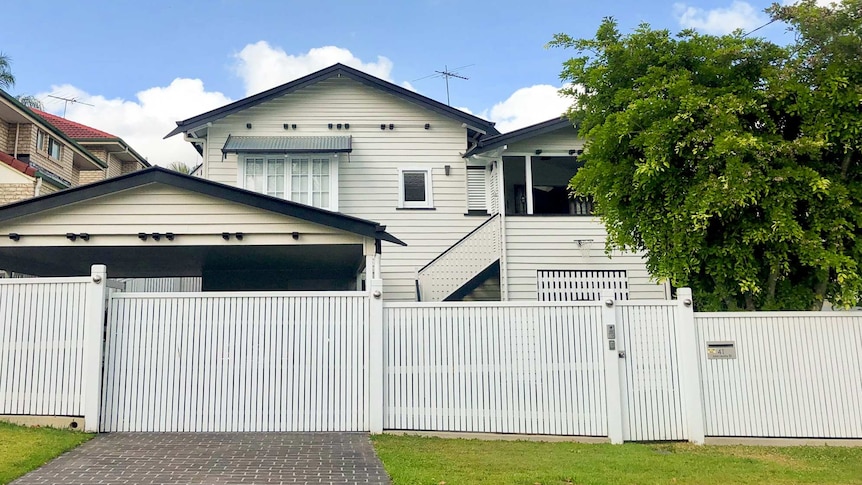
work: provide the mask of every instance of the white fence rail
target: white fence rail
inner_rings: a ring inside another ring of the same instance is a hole
[[[200,293],[171,294],[141,293],[116,294],[111,297],[106,348],[102,431],[359,431],[368,429],[366,411],[368,395],[367,353],[369,301],[367,293],[333,292],[326,296],[320,294]]]
[[[165,277],[163,278],[130,278],[118,280],[124,284],[124,291],[129,292],[198,292],[202,291],[202,277]]]
[[[554,305],[484,303],[464,304],[393,304],[384,304],[385,377],[384,382],[384,427],[388,429],[607,436],[607,426],[601,307],[595,304],[566,304]]]
[[[765,312],[761,313],[695,313],[695,320],[699,344],[701,380],[704,399],[706,435],[717,436],[819,438],[862,438],[862,316],[851,313]],[[734,346],[736,358],[708,358],[707,345],[711,342]]]
[[[82,376],[85,312],[85,299],[89,278],[23,279],[0,279],[0,414],[82,416]]]

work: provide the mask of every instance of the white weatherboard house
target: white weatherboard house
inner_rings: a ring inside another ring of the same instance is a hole
[[[493,124],[339,63],[299,79],[181,122],[168,136],[183,135],[203,156],[203,178],[382,223],[407,246],[386,246],[381,260],[386,299],[431,301],[468,299],[517,300],[594,298],[600,286],[619,288],[621,298],[665,298],[666,287],[651,282],[640,255],[630,254],[604,255],[605,232],[599,221],[592,217],[590,200],[569,200],[565,186],[578,167],[577,157],[583,145],[571,123],[561,118],[500,135]]]
[[[583,144],[571,123],[560,118],[501,135],[491,123],[342,64],[337,65],[178,123],[169,136],[182,136],[204,156],[200,177],[184,177],[156,168],[0,208],[0,267],[39,276],[86,274],[90,264],[107,264],[113,278],[200,277],[193,290],[360,290],[368,264],[379,264],[386,300],[535,300],[558,301],[596,299],[602,288],[615,290],[620,299],[666,298],[667,288],[651,281],[639,254],[604,254],[604,228],[591,214],[591,200],[569,199],[565,185],[576,171]]]

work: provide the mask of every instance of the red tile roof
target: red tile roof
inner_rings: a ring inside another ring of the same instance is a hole
[[[0,163],[4,163],[21,172],[27,175],[32,176],[36,175],[36,169],[32,167],[28,164],[17,159],[5,153],[0,152]]]
[[[97,139],[101,138],[110,139],[117,139],[119,137],[97,129],[78,123],[66,119],[40,110],[31,108],[31,110],[43,118],[72,139]]]

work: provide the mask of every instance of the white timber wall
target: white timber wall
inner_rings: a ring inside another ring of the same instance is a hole
[[[546,305],[527,303],[385,303],[384,308],[385,375],[384,384],[384,427],[388,429],[601,436],[607,436],[606,396],[601,306],[593,303]]]
[[[480,217],[466,217],[466,161],[459,155],[466,150],[466,131],[459,122],[346,78],[330,79],[213,122],[208,132],[206,172],[208,179],[232,185],[238,184],[238,155],[230,154],[224,159],[221,150],[229,134],[247,136],[352,136],[353,152],[338,156],[339,212],[376,221],[386,225],[389,232],[407,243],[405,248],[384,242],[382,256],[382,274],[386,299],[415,301],[415,272],[485,220]],[[431,170],[434,210],[397,209],[399,201],[398,168],[426,168]],[[350,123],[350,130],[328,129],[328,123]],[[297,129],[284,130],[283,123],[297,124]],[[450,176],[445,175],[445,165],[451,166]],[[380,124],[387,124],[387,130],[380,130]],[[423,129],[426,123],[430,124],[430,130]],[[252,123],[252,129],[245,128],[247,123]]]
[[[626,271],[630,299],[635,300],[667,298],[665,285],[652,282],[641,255],[633,253],[613,252],[610,257],[606,255],[604,246],[607,235],[599,220],[591,217],[565,216],[505,216],[506,276],[508,280],[508,295],[510,300],[538,300],[537,270],[581,270],[596,271],[619,270]],[[575,240],[590,240],[580,245]]]
[[[104,374],[102,431],[368,431],[368,378],[369,300],[368,293],[348,292],[321,294],[293,292],[289,293],[182,293],[118,293],[111,295]]]
[[[706,435],[713,436],[775,437],[796,438],[862,438],[862,316],[852,312],[759,312],[755,313],[696,313],[695,317],[700,354],[700,367],[706,419]],[[736,359],[708,359],[707,342],[734,342]]]
[[[583,139],[577,137],[577,132],[573,127],[558,130],[554,132],[532,137],[526,140],[514,143],[508,144],[507,149],[504,155],[515,154],[528,154],[528,156],[534,154],[536,150],[542,150],[542,156],[555,155],[568,156],[568,151],[571,150],[583,149],[584,143]]]
[[[0,280],[0,414],[83,416],[82,395],[82,375],[87,286],[90,278],[22,279]]]
[[[163,277],[161,278],[133,278],[121,280],[125,291],[130,292],[200,292],[202,287],[202,277]]]

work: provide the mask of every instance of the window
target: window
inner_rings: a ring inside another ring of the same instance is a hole
[[[431,173],[430,169],[399,169],[399,208],[433,208],[431,184]]]
[[[309,154],[298,156],[245,156],[242,168],[242,179],[244,188],[275,197],[284,198],[292,201],[330,210],[337,210],[337,189],[334,185],[337,177],[337,162],[326,155]]]
[[[55,138],[48,136],[43,130],[37,130],[36,143],[37,151],[46,152],[50,158],[57,160],[61,159],[62,153],[62,145]]]
[[[537,270],[538,301],[593,301],[600,300],[602,291],[613,291],[616,300],[628,300],[628,286],[626,270],[598,270],[594,271],[576,270]]]
[[[467,166],[467,205],[468,213],[487,213],[486,167],[482,166]]]

